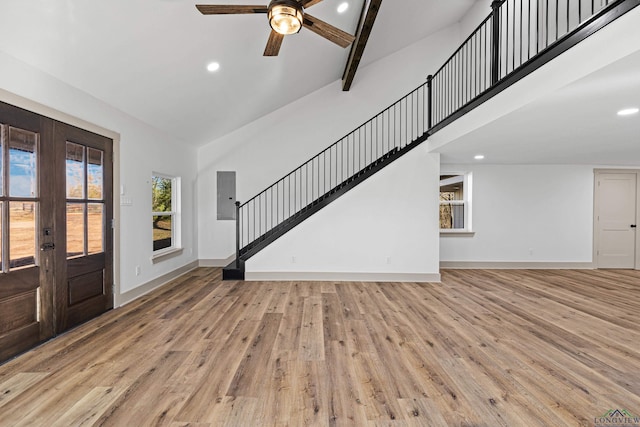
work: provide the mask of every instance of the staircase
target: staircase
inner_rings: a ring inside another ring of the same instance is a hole
[[[432,134],[473,109],[640,4],[640,0],[550,0],[543,3],[535,0],[504,0],[493,2],[491,13],[436,72],[428,77],[426,82],[243,204],[236,202],[236,260],[223,269],[223,280],[244,280],[245,261],[315,213],[365,180],[425,141]]]

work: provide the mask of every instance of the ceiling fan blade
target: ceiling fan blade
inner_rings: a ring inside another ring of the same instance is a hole
[[[268,13],[268,7],[263,5],[196,5],[196,7],[203,15],[220,14],[243,14],[264,13]]]
[[[339,29],[305,12],[303,26],[323,37],[344,48],[348,47],[356,38],[350,34]]]
[[[299,0],[300,3],[305,9],[314,5],[322,1],[323,0]]]
[[[272,30],[269,37],[263,56],[277,56],[279,52],[282,42],[285,36],[281,34],[273,30]]]

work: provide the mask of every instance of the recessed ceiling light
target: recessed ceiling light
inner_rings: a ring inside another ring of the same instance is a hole
[[[350,5],[346,2],[344,2],[340,4],[337,9],[338,13],[345,13],[349,6]]]
[[[481,154],[477,154],[479,155],[475,155],[474,158],[474,159],[478,160],[481,160],[485,158],[485,156]]]
[[[210,72],[214,72],[220,69],[220,64],[217,62],[212,62],[207,65],[207,70]]]
[[[621,110],[616,113],[620,116],[625,116],[635,114],[639,112],[640,110],[639,108],[628,108],[626,109]]]

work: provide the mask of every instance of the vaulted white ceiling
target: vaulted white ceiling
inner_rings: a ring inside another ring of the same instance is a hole
[[[349,52],[305,29],[298,34],[286,37],[278,57],[268,58],[262,56],[270,29],[265,15],[203,16],[195,8],[194,4],[267,4],[269,0],[107,0],[1,0],[0,5],[0,50],[25,62],[187,143],[198,145],[205,144],[297,99],[341,78]],[[360,67],[371,63],[460,20],[476,0],[386,0],[382,5]],[[350,33],[354,34],[364,0],[349,0],[349,9],[342,15],[335,9],[344,0],[326,0],[307,9],[309,13]],[[205,67],[212,61],[220,62],[220,71],[210,74]]]

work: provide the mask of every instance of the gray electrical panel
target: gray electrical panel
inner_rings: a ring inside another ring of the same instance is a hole
[[[236,182],[236,171],[217,171],[217,220],[235,220]]]

